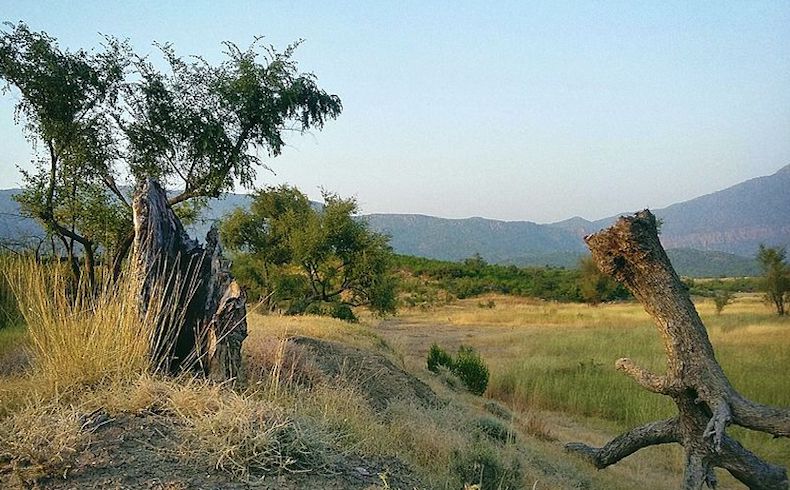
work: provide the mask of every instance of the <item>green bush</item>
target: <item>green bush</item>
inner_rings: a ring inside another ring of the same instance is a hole
[[[430,371],[435,373],[439,373],[439,366],[443,366],[452,371],[454,364],[452,357],[435,343],[430,348],[427,358],[427,366]]]
[[[329,314],[331,317],[349,322],[354,323],[358,322],[358,319],[350,306],[343,304],[336,304],[338,303],[332,305]]]
[[[487,366],[476,350],[468,346],[461,346],[459,350],[453,366],[453,371],[464,383],[471,392],[478,395],[482,395],[486,390],[489,379],[489,371]]]
[[[524,487],[521,468],[517,459],[510,457],[508,462],[503,462],[497,451],[488,444],[478,443],[462,451],[456,451],[452,459],[452,470],[462,485],[470,484],[479,485],[480,490],[496,490],[519,489]]]
[[[497,442],[502,443],[514,442],[516,438],[515,432],[513,431],[501,421],[496,418],[488,416],[484,416],[475,421],[475,429],[483,435]]]
[[[489,379],[489,372],[488,368],[483,360],[474,348],[467,346],[460,346],[457,357],[455,359],[435,343],[430,348],[427,358],[427,366],[430,371],[438,374],[441,366],[448,368],[451,372],[461,380],[470,392],[474,394],[481,395],[485,392]]]

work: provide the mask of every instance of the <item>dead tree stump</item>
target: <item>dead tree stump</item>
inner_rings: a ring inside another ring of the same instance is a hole
[[[140,286],[139,313],[154,325],[151,337],[151,359],[154,370],[175,374],[186,370],[198,371],[216,381],[238,380],[241,374],[241,345],[247,335],[245,295],[230,273],[230,264],[223,256],[216,229],[212,227],[204,247],[190,237],[168,203],[166,193],[157,182],[148,178],[135,192],[133,199],[133,212],[135,235],[132,258]]]
[[[582,443],[568,443],[565,449],[582,455],[600,469],[613,464],[644,447],[666,443],[677,443],[683,446],[685,453],[684,490],[699,489],[705,484],[714,489],[716,482],[713,468],[724,468],[748,487],[754,489],[788,489],[787,470],[763,461],[725,433],[727,426],[733,424],[781,437],[790,436],[790,410],[767,406],[748,400],[736,391],[717,362],[705,328],[691,300],[687,290],[675,272],[659,240],[654,215],[646,210],[629,217],[622,217],[611,227],[585,238],[598,267],[624,284],[641,303],[654,320],[663,339],[667,360],[667,373],[662,375],[647,371],[626,358],[616,361],[616,368],[630,376],[641,386],[649,391],[671,397],[677,406],[679,414],[671,419],[652,422],[624,433],[598,449]]]

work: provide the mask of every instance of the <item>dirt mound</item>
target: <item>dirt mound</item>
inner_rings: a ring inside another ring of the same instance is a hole
[[[391,403],[398,399],[428,407],[440,407],[443,403],[430,387],[412,375],[397,367],[385,356],[334,342],[305,337],[294,337],[289,340],[307,352],[308,361],[326,375],[346,380],[357,386],[375,410],[382,411]]]
[[[384,481],[392,488],[420,488],[422,484],[411,475],[411,470],[398,460],[367,459],[347,454],[339,455],[321,472],[285,473],[278,475],[251,475],[241,477],[187,463],[177,455],[178,448],[183,442],[171,417],[148,413],[139,415],[123,414],[113,418],[103,418],[93,429],[91,444],[79,452],[73,464],[63,474],[34,482],[24,482],[17,475],[0,473],[0,488],[17,489],[35,488],[64,490],[118,488],[173,490],[200,489],[305,489],[309,490],[338,489],[371,489],[385,486]]]

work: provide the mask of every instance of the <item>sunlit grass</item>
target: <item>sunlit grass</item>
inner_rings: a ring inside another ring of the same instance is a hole
[[[652,321],[639,304],[634,302],[601,305],[597,307],[492,296],[496,306],[491,309],[479,307],[480,299],[462,301],[427,312],[417,311],[403,313],[398,322],[385,323],[379,331],[392,343],[409,353],[406,361],[415,369],[424,369],[425,355],[431,343],[435,342],[452,351],[460,344],[472,345],[480,351],[491,367],[491,380],[486,396],[501,400],[518,410],[548,410],[609,421],[615,430],[623,430],[648,421],[669,416],[676,410],[669,398],[647,392],[614,368],[615,360],[629,356],[640,365],[658,372],[666,370],[663,346]],[[785,407],[790,406],[790,377],[785,375],[790,366],[790,319],[777,317],[757,295],[740,295],[717,316],[711,299],[699,299],[697,304],[719,361],[734,386],[745,395],[758,402]],[[787,441],[744,430],[732,429],[745,445],[773,462],[790,466],[790,445]]]

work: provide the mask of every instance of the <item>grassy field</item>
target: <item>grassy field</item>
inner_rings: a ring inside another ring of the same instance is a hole
[[[233,478],[295,471],[318,475],[344,461],[352,473],[358,457],[381,462],[401,461],[417,474],[426,488],[457,489],[465,483],[483,483],[482,489],[527,488],[676,489],[681,467],[679,448],[663,447],[647,449],[602,472],[562,450],[564,442],[579,441],[600,445],[626,427],[671,414],[674,407],[663,397],[646,393],[612,367],[617,358],[626,356],[659,371],[663,364],[662,349],[653,325],[637,303],[590,306],[498,296],[469,299],[431,310],[415,309],[385,320],[365,316],[359,325],[326,318],[249,315],[249,336],[243,348],[248,382],[236,390],[192,378],[161,378],[148,373],[146,338],[151,326],[137,318],[134,289],[126,283],[105,290],[99,299],[68,297],[61,276],[24,262],[7,274],[19,297],[25,325],[0,329],[0,487],[6,474],[25,487],[48,475],[66,475],[82,452],[97,441],[80,427],[84,416],[102,408],[117,420],[154,420],[178,442],[177,447],[147,449],[135,457],[175,457],[179,466],[197,474],[221,473]],[[711,300],[702,299],[698,304],[721,363],[737,389],[759,402],[790,406],[790,351],[789,320],[776,318],[757,296],[740,296],[718,316]],[[312,378],[316,366],[301,361],[299,346],[287,340],[295,335],[323,339],[360,353],[364,363],[381,363],[384,358],[426,382],[444,402],[432,408],[404,399],[377,410],[359,383],[370,382],[351,370],[339,378]],[[449,377],[432,375],[425,367],[426,352],[434,341],[451,352],[463,344],[477,348],[490,365],[492,377],[485,397],[474,396],[448,384]],[[769,460],[790,467],[790,443],[733,429],[744,444]],[[725,476],[720,488],[740,488]],[[384,477],[377,488],[391,488]]]
[[[614,361],[621,357],[630,357],[641,365],[661,372],[665,363],[662,344],[651,320],[638,303],[607,304],[596,307],[540,301],[500,296],[467,300],[429,311],[409,311],[379,324],[376,330],[403,354],[403,362],[411,370],[425,370],[425,355],[433,342],[454,352],[462,343],[477,348],[491,367],[491,380],[486,396],[503,402],[517,411],[544,419],[548,431],[553,431],[565,442],[576,440],[598,444],[620,431],[644,422],[672,415],[674,407],[668,398],[646,392],[614,369]],[[718,316],[710,299],[698,299],[697,306],[707,327],[719,361],[735,387],[747,396],[759,402],[785,407],[790,406],[790,378],[786,374],[790,366],[790,319],[776,317],[757,295],[741,295]],[[732,432],[748,447],[770,461],[790,467],[790,442],[771,438],[763,434],[732,428]],[[680,472],[679,453],[665,448],[645,450],[669,472]],[[495,308],[483,308],[491,300]]]

